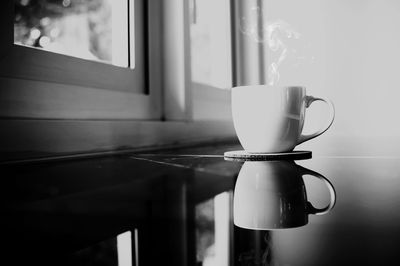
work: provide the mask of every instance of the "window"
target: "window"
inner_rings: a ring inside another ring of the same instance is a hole
[[[0,33],[2,37],[0,44],[0,118],[3,140],[0,151],[5,160],[48,155],[53,155],[108,151],[116,149],[128,149],[155,145],[219,139],[235,136],[230,114],[230,91],[218,89],[222,83],[207,83],[198,90],[191,78],[191,29],[191,16],[190,1],[177,0],[15,0],[2,2],[0,10]],[[54,29],[54,24],[65,24],[67,32],[73,24],[85,25],[84,45],[78,40],[64,42],[62,33]],[[57,14],[48,15],[49,10],[33,13],[36,22],[27,25],[21,12],[31,5],[45,2],[57,4]],[[219,22],[219,14],[224,22],[218,30],[225,31],[229,23],[229,0],[222,0],[213,14],[213,21]],[[110,15],[100,23],[107,34],[101,37],[98,32],[88,40],[95,25],[96,16],[104,16]],[[226,48],[223,57],[229,55],[230,44],[228,39],[222,44],[217,40],[212,41],[212,46]],[[114,43],[111,49],[102,49],[96,39],[103,38]],[[205,19],[207,8],[212,7],[212,1],[207,1],[205,9],[197,14]],[[230,73],[230,65],[224,65],[223,73]],[[116,21],[113,9],[118,15]],[[229,32],[225,32],[223,36],[229,36]],[[79,7],[79,12],[73,9]]]
[[[152,73],[161,74],[158,70],[159,50],[155,46],[159,43],[156,23],[148,17],[158,17],[159,8],[149,7],[157,4],[152,1],[138,0],[92,0],[88,1],[76,0],[15,0],[2,4],[7,7],[0,10],[1,22],[0,33],[3,37],[0,49],[0,75],[3,79],[4,91],[10,90],[7,96],[20,97],[22,92],[15,96],[17,90],[28,90],[23,93],[25,98],[31,93],[39,94],[45,98],[32,99],[24,107],[26,111],[14,112],[23,117],[58,118],[83,118],[106,119],[110,118],[127,119],[156,119],[161,116],[159,82],[150,76]],[[43,112],[29,111],[28,104],[39,106]],[[153,53],[148,53],[149,47],[153,47]],[[147,28],[152,28],[152,33],[148,34]],[[45,103],[45,99],[54,96]]]
[[[8,45],[12,47],[7,62],[17,62],[17,66],[10,67],[3,59],[2,64],[2,74],[10,76],[61,83],[79,85],[124,91],[145,92],[145,85],[144,64],[146,60],[144,50],[144,10],[143,1],[122,0],[111,2],[107,0],[94,0],[88,1],[74,0],[56,1],[44,0],[40,1],[26,0],[14,0],[14,11],[11,19],[9,14],[1,14],[14,21],[14,32],[7,28],[5,34],[12,34],[14,41]],[[109,61],[121,66],[128,66],[128,54],[136,55],[136,69],[125,68],[121,69],[104,63],[79,59],[77,57],[82,58],[100,59],[104,62]],[[75,57],[65,56],[51,52],[44,52],[44,50],[50,50],[70,55]],[[27,46],[43,47],[43,50],[28,48]],[[110,31],[110,33],[98,33],[101,31]],[[99,40],[103,34],[103,40]],[[13,45],[13,43],[25,45]],[[104,48],[93,46],[104,46]]]
[[[27,118],[98,119],[132,119],[159,120],[162,116],[167,120],[230,119],[229,92],[232,83],[231,76],[230,1],[193,1],[172,0],[167,4],[162,1],[132,0],[15,0],[6,2],[0,12],[1,19],[0,34],[5,37],[0,46],[0,77],[7,79],[2,81],[11,93],[4,93],[13,101],[24,102],[19,110],[3,110],[6,117],[15,116]],[[31,94],[45,96],[38,98],[29,98]],[[40,108],[31,110],[35,106]]]

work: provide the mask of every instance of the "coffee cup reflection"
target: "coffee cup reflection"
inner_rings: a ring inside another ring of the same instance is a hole
[[[334,207],[336,200],[336,195],[335,190],[330,181],[320,174],[314,171],[307,169],[296,164],[292,161],[246,161],[243,165],[239,173],[235,186],[233,204],[234,224],[239,227],[248,229],[259,230],[268,230],[299,227],[308,224],[308,214],[321,215],[326,214]],[[329,190],[330,198],[329,204],[323,208],[315,208],[307,199],[307,195],[305,186],[302,175],[311,175],[323,181]]]

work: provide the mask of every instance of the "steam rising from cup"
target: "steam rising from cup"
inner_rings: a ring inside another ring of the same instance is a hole
[[[279,68],[288,56],[297,59],[293,66],[299,66],[301,61],[307,58],[306,57],[297,55],[297,51],[294,47],[293,41],[300,39],[301,34],[292,28],[290,24],[282,20],[270,21],[264,21],[265,16],[264,13],[260,7],[254,7],[249,10],[248,15],[241,18],[240,25],[240,31],[244,34],[248,36],[254,41],[258,43],[262,43],[268,52],[268,57],[270,61],[268,65],[267,81],[268,85],[277,85],[280,78]]]

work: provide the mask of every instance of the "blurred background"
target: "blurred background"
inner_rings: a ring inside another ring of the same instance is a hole
[[[22,45],[42,49],[51,52],[59,53],[76,57],[104,62],[126,67],[128,60],[128,51],[125,49],[118,49],[118,44],[124,40],[123,34],[127,28],[126,22],[119,20],[115,14],[118,10],[122,11],[126,4],[122,1],[102,0],[89,0],[85,1],[67,0],[14,0],[14,44]],[[123,17],[123,13],[118,16]],[[118,31],[114,30],[118,27]],[[121,36],[114,36],[117,34]]]

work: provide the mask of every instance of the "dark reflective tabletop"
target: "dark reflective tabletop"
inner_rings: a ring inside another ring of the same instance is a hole
[[[1,234],[2,238],[1,259],[9,265],[217,265],[380,265],[396,264],[399,254],[397,245],[400,234],[400,157],[329,156],[300,160],[250,161],[228,160],[222,156],[225,151],[241,149],[237,146],[219,146],[166,150],[155,153],[139,154],[60,162],[0,166],[3,184],[1,188]]]

